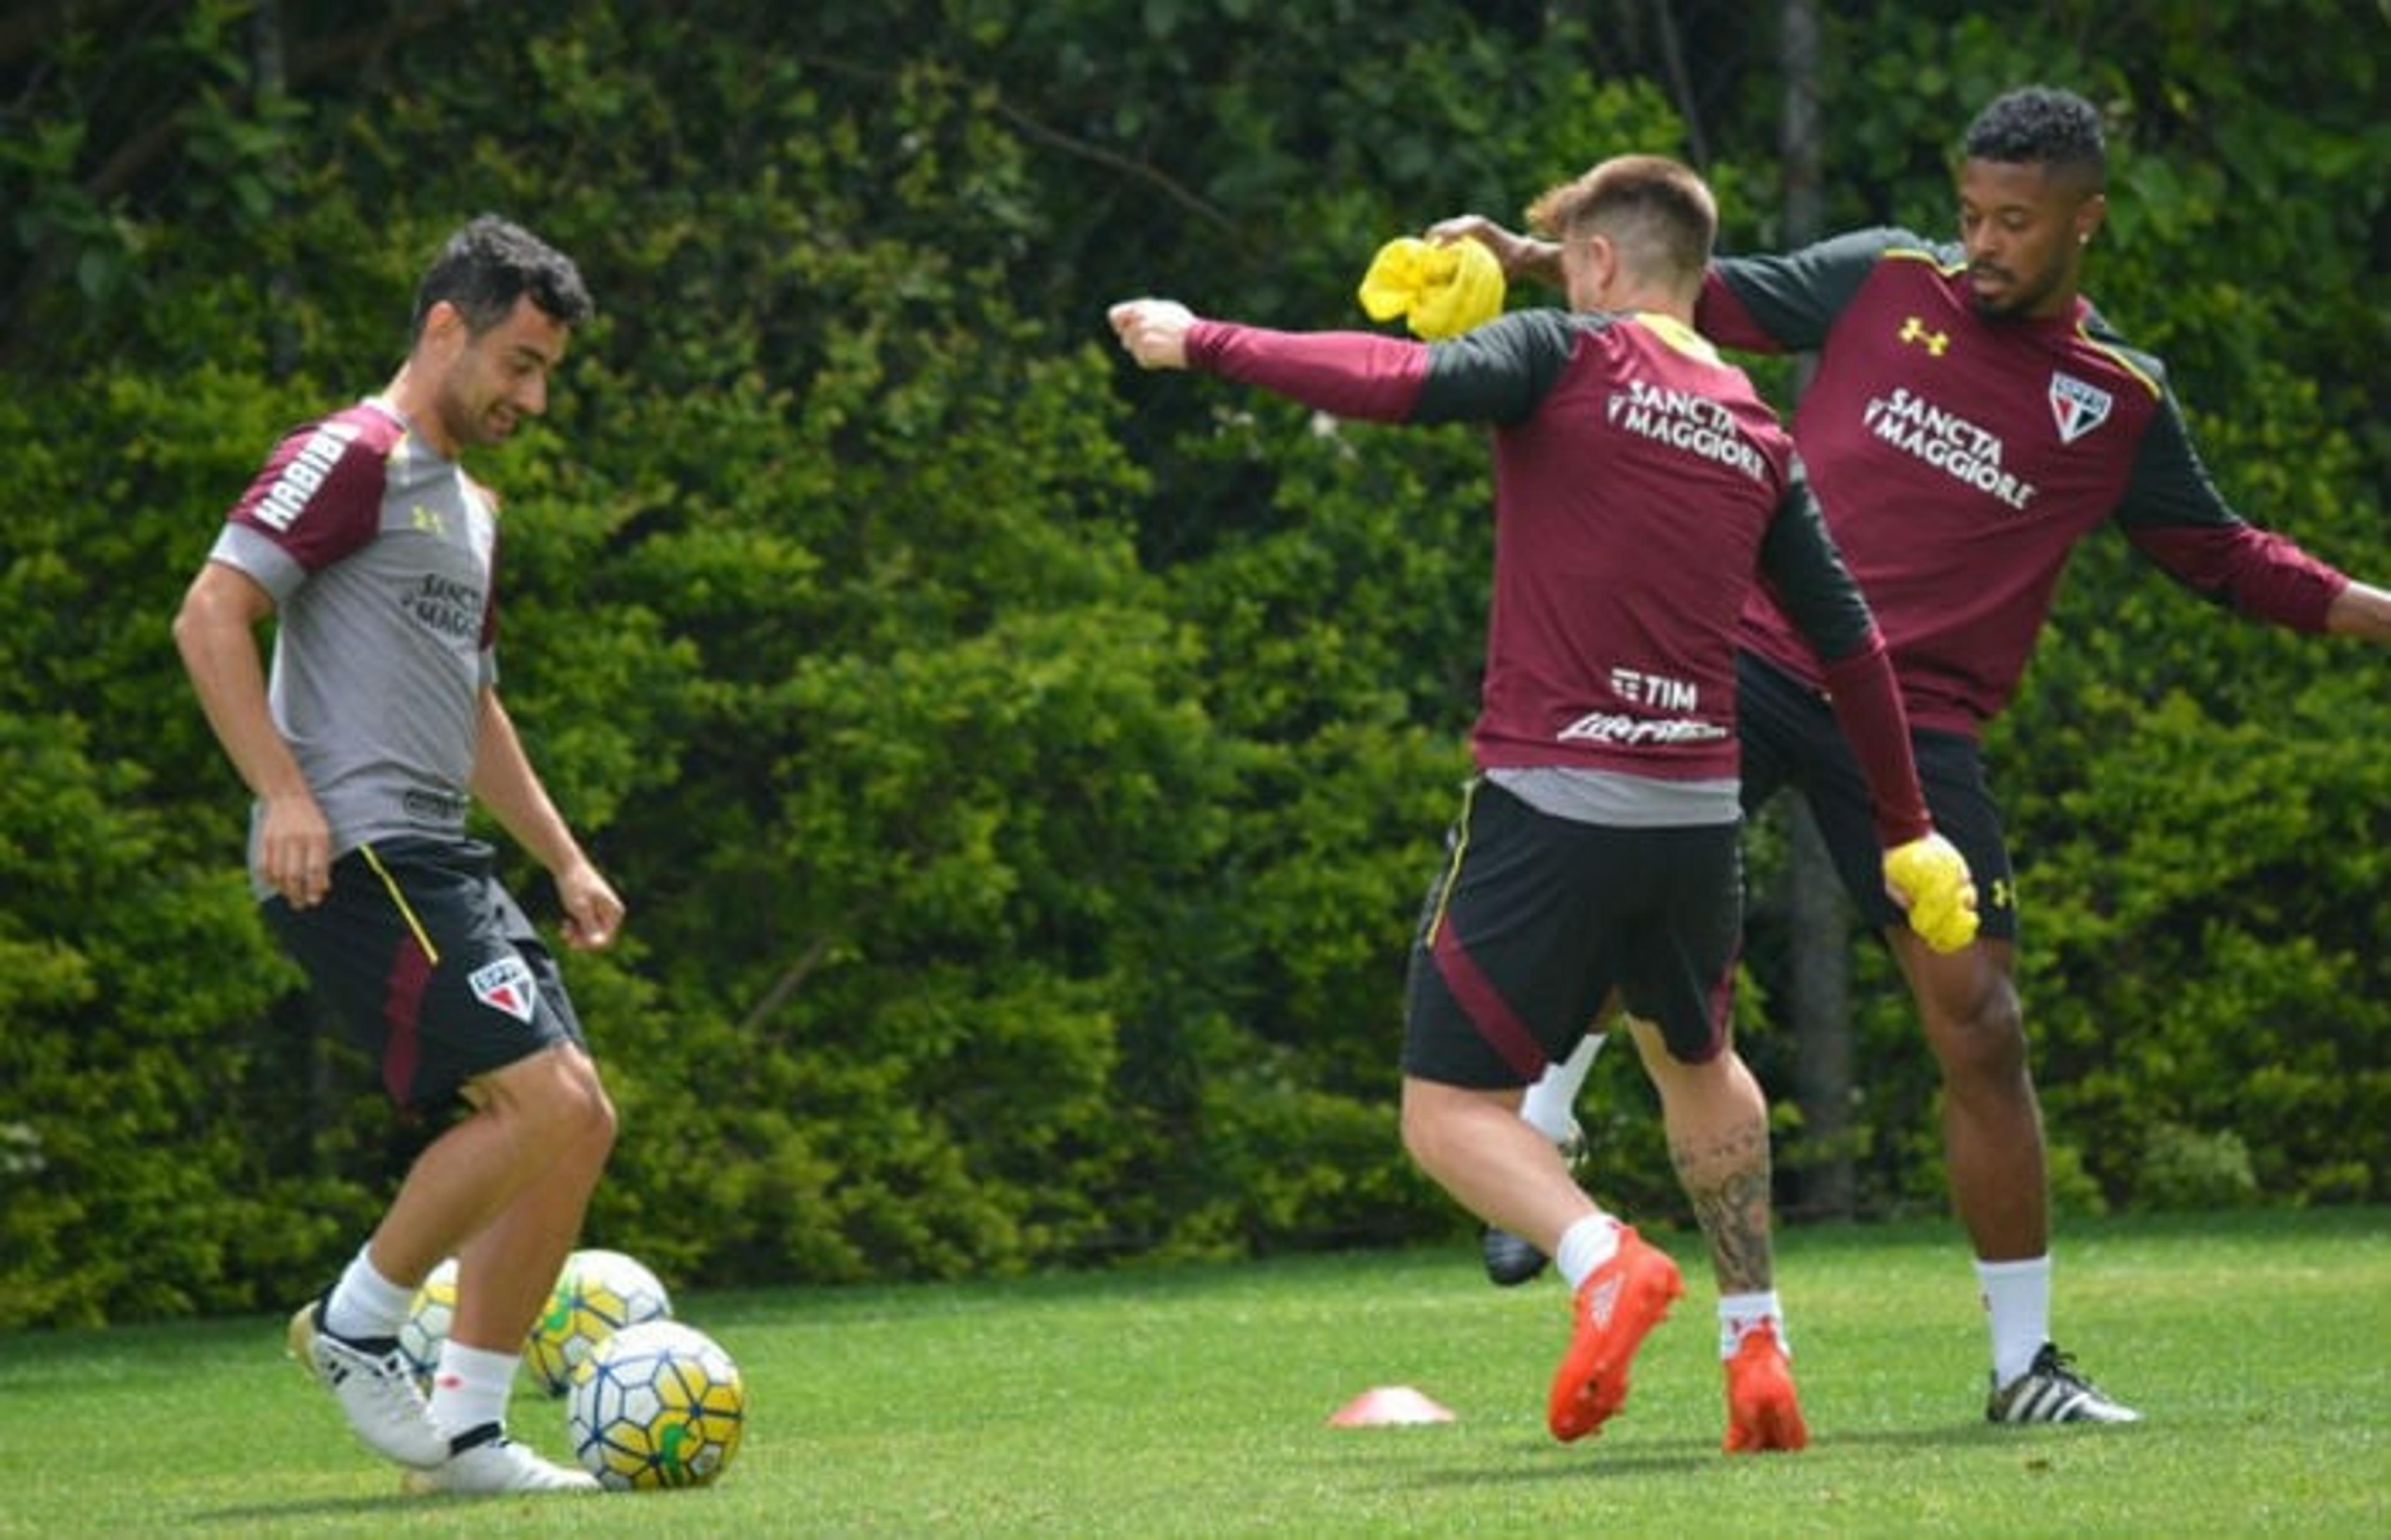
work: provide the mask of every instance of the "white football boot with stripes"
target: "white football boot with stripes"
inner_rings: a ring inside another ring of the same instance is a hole
[[[359,1439],[378,1453],[403,1465],[422,1469],[437,1467],[450,1457],[448,1441],[433,1425],[409,1364],[394,1339],[355,1341],[335,1336],[323,1327],[321,1298],[304,1306],[291,1317],[286,1335],[288,1350],[332,1394]]]
[[[2052,1423],[2070,1422],[2130,1423],[2141,1420],[2139,1412],[2108,1397],[2074,1368],[2071,1357],[2046,1341],[2027,1371],[2005,1387],[1995,1386],[1988,1399],[1986,1419],[1994,1423]]]
[[[449,1457],[435,1469],[409,1470],[402,1480],[402,1491],[412,1495],[448,1494],[485,1495],[557,1493],[596,1493],[601,1485],[588,1471],[556,1464],[505,1436],[500,1424],[488,1423],[454,1439]]]

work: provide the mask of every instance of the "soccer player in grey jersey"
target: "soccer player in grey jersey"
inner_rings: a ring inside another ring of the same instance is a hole
[[[505,1409],[523,1342],[572,1247],[614,1139],[615,1117],[549,952],[493,873],[493,851],[466,835],[468,799],[476,798],[553,876],[573,946],[606,946],[625,909],[549,800],[496,691],[498,506],[459,463],[466,449],[500,442],[546,405],[549,377],[593,305],[573,263],[516,225],[485,216],[459,230],[420,283],[408,356],[382,393],[290,433],[235,505],[174,620],[174,637],[209,723],[253,796],[247,869],[270,927],[378,1064],[384,1091],[400,1109],[460,1116],[417,1158],[380,1223],[336,1284],[292,1318],[291,1341],[368,1446],[408,1468],[412,1488],[480,1493],[595,1490],[594,1478],[548,1461],[506,1436]],[[458,1307],[426,1403],[394,1339],[419,1284],[449,1256],[459,1259]],[[277,622],[271,674],[262,668],[254,632],[270,616]]]

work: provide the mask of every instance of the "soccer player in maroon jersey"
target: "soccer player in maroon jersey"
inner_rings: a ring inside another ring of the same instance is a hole
[[[1935,824],[1964,851],[1986,901],[1979,941],[1951,956],[1923,947],[1880,896],[1867,861],[1860,781],[1826,724],[1822,674],[1803,653],[1783,609],[1757,594],[1742,619],[1743,795],[1749,808],[1788,784],[1807,797],[1853,898],[1886,937],[1913,994],[1945,1082],[1945,1142],[1955,1202],[1971,1240],[1992,1341],[1991,1421],[2134,1421],[2139,1415],[2095,1388],[2050,1341],[2050,1264],[2044,1141],[2013,975],[2017,924],[2010,863],[1978,748],[1981,730],[2012,698],[2071,548],[2105,520],[2178,582],[2244,616],[2296,629],[2391,641],[2391,594],[2350,578],[2234,513],[2206,478],[2158,359],[2127,345],[2079,292],[2083,258],[2105,218],[2105,148],[2098,111],[2074,93],[2029,86],[1991,102],[1968,129],[1958,183],[1960,242],[1939,245],[1900,229],[1862,230],[1787,255],[1715,261],[1696,317],[1704,333],[1727,346],[1818,354],[1793,427],[1833,534],[1887,636],[1912,725],[1917,761]],[[1559,276],[1556,249],[1473,215],[1435,226],[1431,237],[1483,239],[1510,273]],[[1576,1086],[1544,1084],[1535,1094],[1566,1104]]]
[[[1674,1262],[1594,1202],[1547,1142],[1516,1116],[1522,1087],[1571,1048],[1615,990],[1638,1019],[1679,1175],[1711,1234],[1734,1238],[1719,1263],[1731,1451],[1802,1448],[1807,1437],[1788,1367],[1771,1254],[1766,1105],[1729,1039],[1729,995],[1740,934],[1735,641],[1746,596],[1766,589],[1792,618],[1805,660],[1834,684],[1833,718],[1851,740],[1882,883],[1902,882],[1919,923],[1959,945],[1974,928],[1967,871],[1926,818],[1893,675],[1870,614],[1825,533],[1788,436],[1751,386],[1690,327],[1716,225],[1711,192],[1686,166],[1656,157],[1622,157],[1544,195],[1530,217],[1555,235],[1570,309],[1514,312],[1454,340],[1426,345],[1359,332],[1288,333],[1199,318],[1169,300],[1131,300],[1109,312],[1123,346],[1145,367],[1197,369],[1265,388],[1338,416],[1388,423],[1480,422],[1493,426],[1495,555],[1476,765],[1411,954],[1402,1118],[1405,1144],[1421,1167],[1481,1219],[1515,1229],[1555,1255],[1574,1293],[1576,1328],[1548,1396],[1547,1426],[1565,1442],[1592,1433],[1624,1403],[1632,1355],[1683,1288]],[[1915,881],[1899,870],[1911,858],[1933,868]]]

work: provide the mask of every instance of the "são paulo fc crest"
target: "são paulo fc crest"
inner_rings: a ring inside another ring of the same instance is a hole
[[[2114,400],[2110,392],[2065,373],[2054,371],[2049,386],[2049,399],[2061,443],[2072,443],[2100,426],[2109,416]]]
[[[469,975],[468,982],[472,993],[481,1002],[528,1024],[533,1016],[536,1000],[536,987],[529,968],[519,956],[509,955],[485,965]]]

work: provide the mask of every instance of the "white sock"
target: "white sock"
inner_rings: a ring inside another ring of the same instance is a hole
[[[326,1303],[323,1326],[335,1336],[355,1340],[394,1337],[407,1316],[416,1287],[395,1283],[384,1277],[371,1262],[369,1246],[361,1250],[343,1273]]]
[[[1554,1259],[1556,1265],[1572,1291],[1581,1287],[1591,1275],[1618,1251],[1621,1223],[1609,1213],[1596,1213],[1573,1222],[1560,1236]]]
[[[1722,1360],[1732,1359],[1746,1334],[1764,1325],[1770,1326],[1786,1358],[1793,1356],[1783,1321],[1779,1295],[1774,1290],[1721,1295],[1717,1307],[1720,1328],[1720,1355]]]
[[[474,1348],[450,1339],[442,1343],[429,1404],[433,1421],[442,1432],[453,1438],[492,1422],[503,1425],[521,1355]]]
[[[1519,1114],[1557,1146],[1567,1140],[1576,1126],[1573,1110],[1578,1095],[1606,1036],[1601,1033],[1588,1033],[1566,1059],[1550,1064],[1525,1094]]]
[[[2051,1259],[2047,1255],[2022,1261],[1975,1263],[1990,1332],[1995,1385],[2005,1388],[2026,1372],[2049,1336]]]

